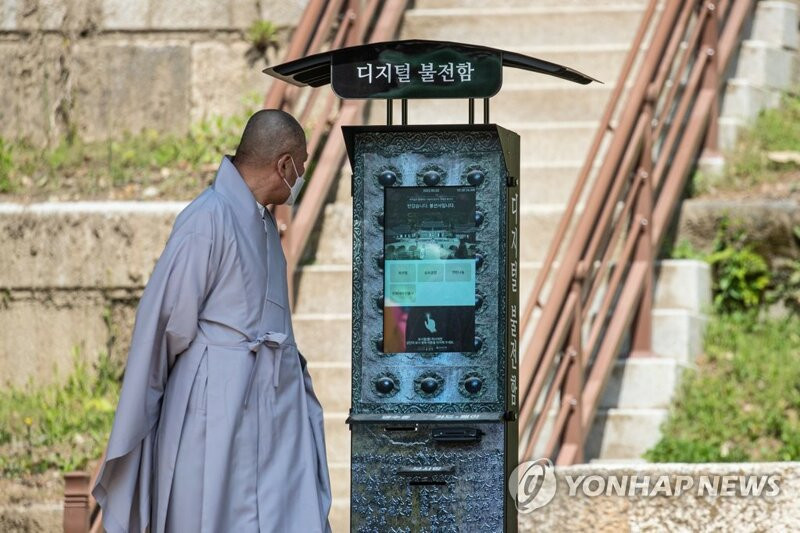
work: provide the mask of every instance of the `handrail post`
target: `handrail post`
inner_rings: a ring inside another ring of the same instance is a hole
[[[349,32],[345,42],[345,46],[351,46],[360,44],[358,36],[363,34],[363,27],[369,23],[360,16],[362,12],[362,0],[348,0],[348,6],[347,11],[353,15],[353,26]]]
[[[652,315],[654,284],[654,255],[652,241],[653,181],[653,118],[658,89],[652,83],[647,92],[643,110],[646,125],[640,164],[635,178],[642,181],[636,200],[633,220],[633,224],[639,223],[639,227],[632,226],[630,231],[638,231],[634,260],[647,265],[642,293],[632,325],[632,337],[630,357],[652,356]],[[624,264],[617,267],[624,268]]]
[[[562,390],[562,401],[568,401],[572,404],[565,424],[561,449],[558,455],[557,464],[574,464],[583,462],[584,428],[582,422],[582,405],[581,401],[584,385],[584,365],[582,344],[582,315],[581,296],[583,281],[586,274],[585,262],[580,262],[571,286],[571,292],[577,297],[572,320],[567,350],[565,356],[573,359],[569,366]]]
[[[311,39],[311,33],[317,25],[320,16],[328,0],[310,0],[299,22],[294,31],[286,56],[287,60],[297,59],[303,55]],[[281,109],[283,108],[286,91],[289,87],[287,83],[283,82],[274,81],[264,99],[263,106],[266,109],[276,108]]]
[[[65,485],[64,494],[63,529],[65,533],[84,533],[88,531],[89,527],[90,476],[88,473],[79,471],[64,474]]]
[[[714,90],[714,96],[709,113],[708,125],[702,157],[718,157],[718,128],[719,106],[719,82],[720,76],[718,62],[718,57],[720,13],[718,7],[719,0],[708,0],[703,7],[711,12],[705,19],[702,38],[702,50],[709,56],[704,69],[702,84],[702,88]]]

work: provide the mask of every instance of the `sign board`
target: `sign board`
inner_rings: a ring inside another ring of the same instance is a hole
[[[414,99],[437,98],[487,98],[497,94],[502,84],[502,59],[500,51],[451,43],[419,42],[397,42],[391,49],[382,44],[360,46],[349,51],[332,56],[331,63],[331,81],[333,90],[339,97],[349,99]]]

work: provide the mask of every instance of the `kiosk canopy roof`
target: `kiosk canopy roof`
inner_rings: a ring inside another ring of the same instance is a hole
[[[342,98],[400,99],[405,98],[488,98],[497,93],[502,85],[502,67],[512,67],[548,75],[582,84],[588,84],[597,80],[569,67],[510,51],[463,43],[423,40],[402,40],[368,44],[338,49],[301,58],[264,69],[266,74],[297,86],[319,87],[331,83],[334,92]]]

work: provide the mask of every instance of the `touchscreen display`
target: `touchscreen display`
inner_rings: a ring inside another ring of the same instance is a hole
[[[475,187],[392,187],[385,190],[384,231],[384,353],[413,352],[475,352],[474,340],[475,332],[476,256]]]

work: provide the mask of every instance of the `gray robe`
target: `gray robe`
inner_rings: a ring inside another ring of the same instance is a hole
[[[171,235],[140,301],[121,395],[105,459],[93,493],[103,510],[103,526],[112,533],[129,531],[232,532],[330,532],[328,520],[331,498],[323,429],[323,413],[294,340],[288,298],[285,259],[273,219],[262,220],[255,199],[227,156],[222,162],[213,186],[200,195],[177,218]]]

